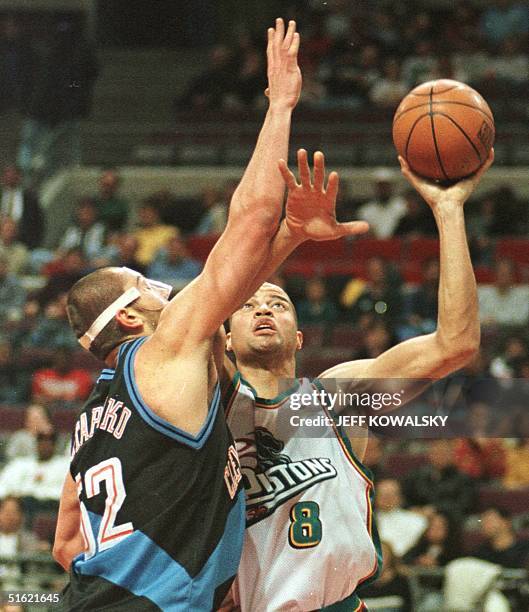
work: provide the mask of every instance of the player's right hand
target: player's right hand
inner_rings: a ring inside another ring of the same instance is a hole
[[[268,28],[267,61],[268,86],[265,93],[269,99],[270,107],[282,109],[293,109],[298,102],[301,90],[302,79],[298,61],[298,53],[300,41],[300,36],[296,29],[296,21],[290,21],[286,33],[283,19],[277,18],[275,28]]]

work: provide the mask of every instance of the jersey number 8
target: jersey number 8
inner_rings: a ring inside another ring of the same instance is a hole
[[[322,539],[322,524],[319,518],[319,505],[313,501],[304,501],[294,504],[291,509],[290,516],[291,523],[288,536],[289,544],[295,549],[316,547]]]

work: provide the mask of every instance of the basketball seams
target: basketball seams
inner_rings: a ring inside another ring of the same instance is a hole
[[[440,91],[434,91],[432,86],[432,91],[424,93],[417,93],[413,91],[409,94],[407,95],[420,96],[420,97],[427,96],[431,96],[431,93],[433,92],[434,95],[443,94],[453,90],[461,86],[459,85],[455,85],[445,89],[444,89]]]
[[[440,104],[464,106],[468,108],[471,108],[480,112],[493,123],[493,119],[492,116],[481,108],[464,102],[455,101],[451,100],[438,100],[432,99],[432,105],[440,105]],[[415,110],[424,106],[428,106],[431,104],[429,102],[426,102],[410,107],[402,111],[394,117],[393,125],[404,115],[410,111]],[[432,111],[435,112],[442,112],[440,111]]]
[[[439,166],[446,180],[450,180],[448,176],[443,165],[438,146],[434,122],[434,114],[432,110],[432,104],[433,86],[430,93],[430,111],[429,113],[432,132],[432,136],[436,155]]]
[[[433,113],[444,117],[447,119],[460,131],[472,147],[474,151],[478,157],[480,164],[483,162],[482,157],[478,149],[472,140],[461,126],[453,119],[448,115],[444,113],[440,112]]]
[[[408,149],[412,135],[414,130],[417,125],[423,118],[428,116],[428,113],[423,113],[425,114],[420,115],[414,122],[410,130],[409,131],[405,147],[405,152],[404,156],[407,161],[408,158]]]

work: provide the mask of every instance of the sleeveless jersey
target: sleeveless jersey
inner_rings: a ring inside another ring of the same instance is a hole
[[[70,580],[64,594],[64,606],[69,610],[131,610],[204,611],[215,609],[229,589],[239,563],[244,533],[244,495],[236,450],[220,404],[220,387],[216,386],[205,423],[198,434],[192,435],[179,429],[157,415],[142,400],[134,378],[134,357],[145,337],[121,345],[115,370],[103,370],[91,395],[80,413],[72,439],[71,475],[77,484],[82,517],[81,530],[89,550],[73,559]]]
[[[259,399],[254,389],[237,374],[224,399],[227,421],[237,444],[246,495],[246,512],[247,526],[242,558],[232,594],[243,612],[307,611],[316,610],[329,606],[333,609],[363,610],[362,604],[353,592],[357,587],[375,578],[381,564],[381,553],[372,513],[373,483],[369,472],[354,456],[348,440],[336,427],[333,420],[314,437],[300,437],[300,428],[291,422],[291,417],[299,413],[289,408],[293,393],[311,393],[322,389],[307,379],[299,380],[296,387],[272,400]],[[312,404],[310,415],[330,417],[323,406]],[[347,608],[331,606],[347,599]]]

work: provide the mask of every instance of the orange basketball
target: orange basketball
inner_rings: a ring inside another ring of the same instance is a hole
[[[484,163],[494,142],[495,130],[493,115],[488,105],[480,94],[466,84],[454,80],[442,79],[424,83],[413,89],[401,102],[396,111],[393,121],[393,140],[398,153],[406,159],[411,169],[416,173],[427,178],[440,181],[455,181],[472,174]]]

